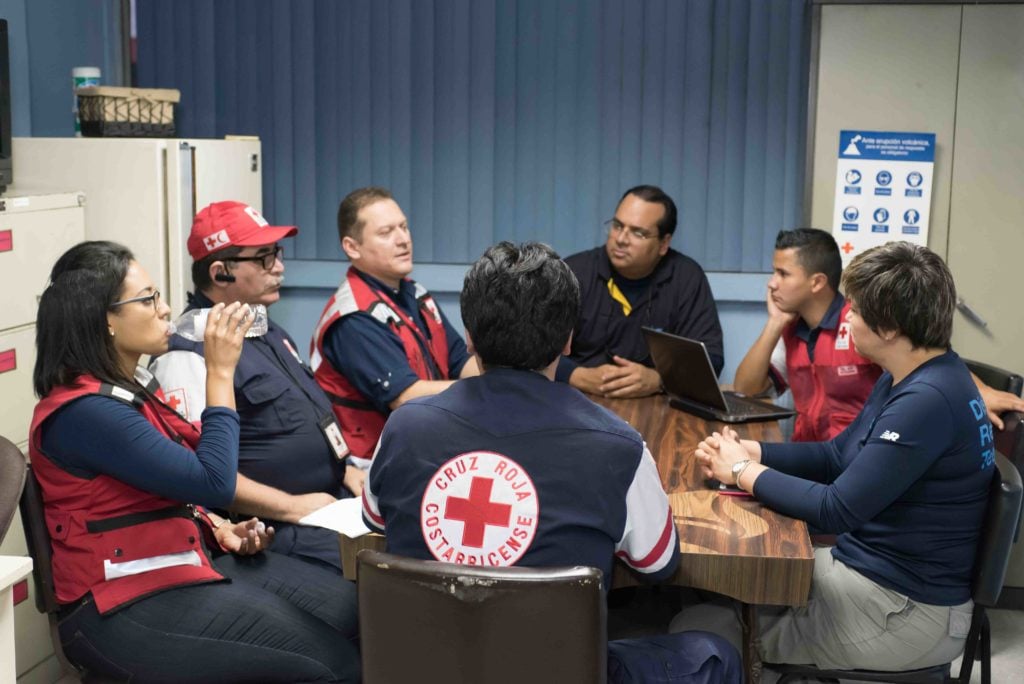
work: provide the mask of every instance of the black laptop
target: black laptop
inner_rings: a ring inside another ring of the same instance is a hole
[[[670,403],[673,407],[707,419],[730,423],[750,422],[785,419],[795,415],[794,411],[766,402],[755,400],[734,392],[722,392],[704,343],[645,327],[643,331],[647,345],[664,388],[670,397]]]

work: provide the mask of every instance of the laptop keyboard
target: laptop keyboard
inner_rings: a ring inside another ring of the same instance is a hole
[[[751,400],[728,393],[723,393],[724,400],[729,414],[734,415],[761,415],[777,413],[780,410],[776,407],[770,406]]]

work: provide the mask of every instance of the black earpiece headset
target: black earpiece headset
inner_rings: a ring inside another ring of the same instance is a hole
[[[221,273],[217,272],[219,273],[214,274],[214,280],[221,282],[231,283],[236,281],[236,277],[228,273]]]

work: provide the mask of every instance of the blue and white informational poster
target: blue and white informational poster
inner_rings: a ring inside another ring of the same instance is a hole
[[[833,225],[833,233],[842,253],[844,267],[855,256],[868,248],[894,240],[905,240],[916,244],[927,245],[934,161],[935,135],[931,133],[856,131],[842,130],[840,134]]]

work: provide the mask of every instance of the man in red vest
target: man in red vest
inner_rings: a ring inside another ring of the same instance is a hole
[[[830,233],[815,229],[802,228],[790,231],[780,231],[776,239],[772,275],[768,283],[767,305],[768,319],[763,330],[737,369],[734,384],[735,390],[750,395],[761,394],[773,387],[779,393],[791,388],[797,414],[792,437],[793,441],[827,441],[839,434],[859,412],[882,370],[857,353],[851,341],[846,316],[849,306],[838,289],[842,266],[838,246]],[[1024,400],[1009,393],[995,390],[974,377],[993,424],[1001,428],[1000,413],[1009,410],[1024,410]]]
[[[413,268],[413,242],[406,217],[388,189],[369,187],[352,191],[341,203],[338,213],[338,229],[342,248],[352,264],[338,289],[328,301],[314,332],[311,347],[311,364],[315,378],[331,399],[352,464],[367,468],[389,412],[411,399],[440,393],[459,378],[478,374],[476,362],[469,356],[465,344],[426,289],[408,277]]]

